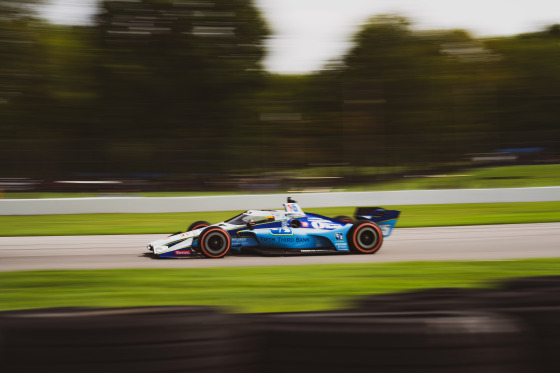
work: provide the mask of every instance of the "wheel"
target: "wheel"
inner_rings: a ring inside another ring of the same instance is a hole
[[[198,240],[198,247],[202,252],[205,257],[212,258],[220,258],[226,255],[229,250],[231,246],[231,239],[228,233],[224,230],[218,227],[209,227],[203,231]]]
[[[211,225],[209,222],[205,221],[196,221],[190,225],[186,231],[191,231],[207,227]]]
[[[353,226],[350,230],[347,237],[351,252],[362,254],[373,254],[381,247],[383,240],[383,236],[380,228],[374,223],[368,220],[358,220],[353,223]]]
[[[345,216],[341,215],[343,216],[338,216],[334,217],[334,219],[345,222],[349,223],[353,223],[354,221],[351,217]]]

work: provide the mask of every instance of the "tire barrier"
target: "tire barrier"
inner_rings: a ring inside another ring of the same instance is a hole
[[[0,312],[0,372],[294,372],[560,372],[560,277],[533,277],[505,280],[485,289],[439,288],[384,295],[375,295],[357,298],[355,308],[335,311],[259,314],[225,314],[211,307],[195,306],[119,308],[57,308]]]
[[[498,283],[498,287],[507,290],[543,290],[560,289],[560,276],[536,276],[534,277],[528,277],[509,279]]]
[[[533,365],[534,372],[560,372],[560,276],[544,276],[538,277],[519,278],[507,280],[498,284],[499,289],[492,298],[485,301],[493,310],[523,319],[531,329],[531,336],[536,353]]]
[[[435,288],[433,289],[424,289],[400,293],[388,294],[370,295],[358,298],[354,302],[356,310],[372,312],[407,312],[434,311],[443,310],[447,311],[458,310],[456,311],[479,309],[481,305],[478,298],[490,291],[482,289],[456,288]]]
[[[529,370],[528,363],[530,358],[527,354],[523,325],[513,318],[488,313],[472,312],[388,313],[333,312],[329,313],[303,313],[281,314],[257,317],[254,322],[262,338],[261,357],[258,371],[263,372],[507,372]]]
[[[371,312],[388,311],[396,312],[425,311],[455,311],[460,310],[485,311],[519,319],[523,321],[527,328],[526,334],[527,340],[531,342],[529,351],[532,356],[530,366],[534,372],[560,372],[560,276],[542,276],[510,279],[494,284],[494,288],[484,289],[470,289],[452,288],[432,289],[385,295],[374,295],[358,298],[355,303],[354,311],[367,311]]]
[[[209,372],[246,372],[252,370],[255,339],[242,331],[236,318],[207,307],[145,307],[141,308],[107,309],[83,309],[73,308],[34,310],[0,313],[0,372]]]

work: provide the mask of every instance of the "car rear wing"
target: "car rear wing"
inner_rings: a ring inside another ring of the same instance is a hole
[[[370,220],[374,222],[381,222],[387,220],[393,219],[397,219],[400,215],[400,211],[396,210],[387,210],[383,208],[377,207],[357,207],[354,216],[355,220],[362,219],[366,219]]]
[[[365,219],[369,220],[378,224],[382,231],[385,238],[390,235],[400,215],[400,211],[396,210],[388,210],[383,208],[377,207],[357,207],[354,216],[355,220]]]

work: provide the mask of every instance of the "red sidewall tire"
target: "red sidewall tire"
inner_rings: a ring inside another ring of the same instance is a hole
[[[210,226],[210,223],[206,221],[197,221],[193,223],[188,227],[187,231],[192,231]]]
[[[224,230],[218,227],[209,227],[203,231],[198,240],[198,246],[202,252],[205,257],[212,258],[220,258],[226,255],[229,251],[231,247],[231,239],[228,233]]]
[[[365,254],[373,254],[380,248],[383,242],[383,235],[381,229],[373,222],[365,220],[355,221],[352,228],[348,234],[348,240],[351,250],[356,253]],[[364,243],[364,239],[369,242],[370,239],[373,240],[370,247],[369,243]]]

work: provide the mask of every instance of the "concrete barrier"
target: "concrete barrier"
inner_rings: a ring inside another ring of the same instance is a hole
[[[303,208],[335,207],[344,206],[380,206],[403,205],[468,203],[540,202],[545,201],[560,201],[560,187],[537,187],[533,188],[424,190],[356,192],[336,192],[314,193],[212,196],[194,197],[111,197],[44,199],[0,199],[0,215],[44,215],[67,214],[116,213],[160,213],[245,210],[250,209],[279,209],[289,195],[298,201]]]

